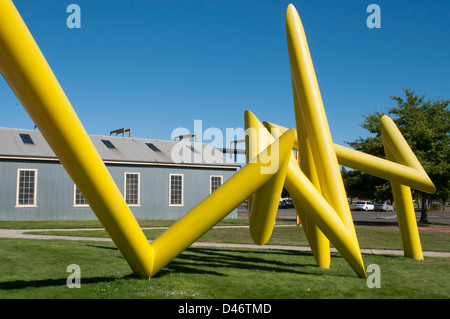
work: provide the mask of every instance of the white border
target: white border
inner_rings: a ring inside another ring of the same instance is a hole
[[[86,201],[86,204],[76,204],[76,191],[77,187],[75,183],[74,182],[73,195],[73,203],[72,207],[89,207],[89,205]],[[81,191],[80,192],[81,194]],[[83,197],[84,199],[84,196]]]
[[[18,168],[17,171],[17,176],[16,195],[16,203],[15,207],[17,208],[36,207],[37,207],[37,186],[38,170],[36,169],[32,169]],[[34,185],[34,192],[33,197],[34,203],[30,205],[27,205],[19,204],[19,194],[20,176],[20,172],[23,171],[33,171],[35,172]]]
[[[129,204],[127,203],[128,206],[135,207],[139,207],[140,205],[140,180],[141,182],[140,176],[140,172],[124,172],[124,199],[126,203],[126,178],[128,174],[131,174],[138,175],[137,196],[138,197],[137,199],[138,203],[136,204]]]
[[[178,174],[172,173],[174,174],[169,174],[169,205],[167,206],[174,207],[183,207],[184,205],[184,174]],[[181,204],[171,204],[171,176],[181,176]]]
[[[212,181],[212,177],[220,177],[221,179],[221,185],[223,185],[223,175],[210,175],[209,190],[210,195],[212,192],[211,193]]]

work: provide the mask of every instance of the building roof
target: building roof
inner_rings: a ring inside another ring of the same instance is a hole
[[[120,163],[148,165],[214,166],[234,168],[241,166],[219,150],[211,147],[209,144],[150,139],[110,136],[89,135],[99,154],[105,163]],[[13,158],[43,160],[57,160],[56,156],[42,135],[38,130],[32,130],[8,128],[0,128],[0,158]]]

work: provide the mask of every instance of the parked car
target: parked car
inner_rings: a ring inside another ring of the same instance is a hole
[[[279,208],[285,209],[289,208],[293,208],[294,206],[292,200],[289,198],[283,198],[285,199],[280,199],[279,206]]]
[[[369,211],[369,210],[373,211],[375,209],[374,204],[373,204],[369,201],[360,201],[356,203],[354,207],[354,210],[358,210]]]
[[[383,203],[376,203],[374,208],[376,212],[377,211],[394,211],[394,206],[385,202]]]

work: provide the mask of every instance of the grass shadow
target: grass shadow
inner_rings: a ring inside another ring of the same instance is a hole
[[[383,227],[390,226],[394,226],[398,227],[398,222],[379,221],[354,221],[354,224],[358,226],[379,226]]]
[[[0,282],[0,290],[12,290],[30,288],[56,287],[61,286],[67,286],[67,278],[60,278],[58,279],[53,279],[31,280],[30,281],[24,280],[17,280],[5,282]],[[82,278],[82,284],[99,283],[104,282],[108,282],[117,280],[117,278],[107,277],[92,277],[90,278]]]
[[[84,246],[89,247],[104,249],[111,250],[119,251],[118,250],[118,248],[114,246],[108,247],[110,246],[106,246],[96,245],[88,244]]]
[[[296,257],[312,257],[311,253],[306,252],[277,250],[253,251],[207,248],[190,248],[181,254],[159,272],[155,277],[161,277],[175,272],[189,274],[204,274],[218,276],[228,276],[227,269],[232,269],[269,272],[274,273],[283,273],[307,275],[315,275],[322,276],[322,274],[306,270],[307,268],[316,267],[314,263],[301,264],[294,260],[290,261],[281,261],[276,257],[282,255],[289,258]],[[263,256],[261,259],[258,255]],[[299,270],[304,268],[305,271]]]

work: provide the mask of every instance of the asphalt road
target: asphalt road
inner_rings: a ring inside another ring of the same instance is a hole
[[[355,224],[364,224],[383,223],[387,225],[397,225],[397,219],[395,211],[386,212],[364,211],[352,211],[352,216]],[[430,223],[443,224],[450,225],[450,209],[445,211],[428,211],[428,219]],[[296,221],[296,213],[294,208],[290,208],[286,209],[278,209],[277,220],[289,220]],[[240,218],[246,218],[248,215],[247,209],[245,206],[241,206],[238,210],[238,214]],[[416,218],[418,222],[420,218],[420,211],[416,211]]]

